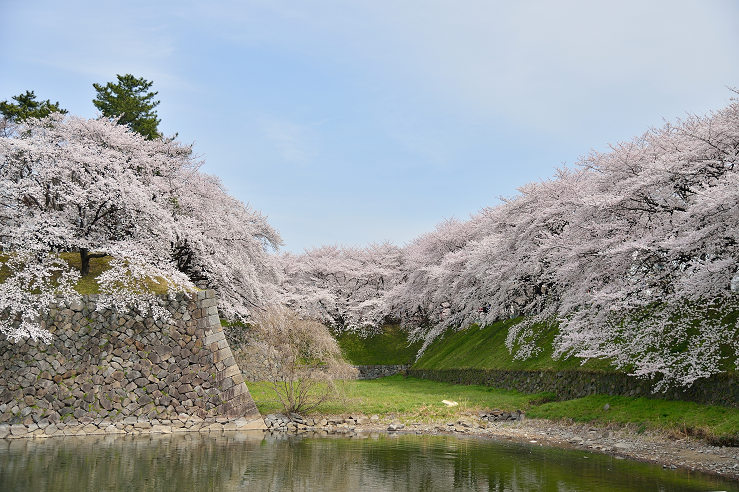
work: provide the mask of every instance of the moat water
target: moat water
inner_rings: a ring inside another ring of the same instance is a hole
[[[43,440],[0,440],[0,491],[230,491],[552,491],[729,491],[739,490],[739,483],[703,475],[591,453],[486,439],[445,436],[388,435],[378,434],[349,438],[311,437],[265,437],[260,433],[185,434],[126,437],[51,438]]]

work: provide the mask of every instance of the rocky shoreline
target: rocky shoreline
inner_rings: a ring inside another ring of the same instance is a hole
[[[54,423],[45,418],[37,422],[26,424],[0,424],[0,439],[45,438],[71,436],[116,435],[163,434],[183,432],[213,432],[259,430],[265,430],[266,427],[262,418],[251,419],[208,418],[203,419],[198,417],[183,414],[177,419],[153,419],[131,416],[116,421],[100,418],[83,417],[78,420]]]
[[[303,417],[294,414],[290,416],[272,414],[256,419],[199,418],[182,414],[179,419],[161,420],[142,417],[129,417],[116,421],[86,418],[62,423],[51,423],[44,420],[29,424],[0,424],[0,439],[35,439],[71,436],[163,434],[190,432],[213,433],[240,431],[256,431],[275,434],[290,434],[320,436],[336,435],[349,437],[375,433],[405,433],[429,435],[460,435],[483,438],[502,439],[539,445],[598,452],[620,457],[659,464],[666,468],[679,468],[711,474],[739,481],[739,447],[712,446],[698,439],[687,437],[674,439],[662,433],[647,431],[642,432],[628,427],[600,427],[584,424],[572,424],[544,420],[526,419],[521,412],[493,412],[467,416],[454,421],[440,422],[402,422],[396,419],[362,415]]]

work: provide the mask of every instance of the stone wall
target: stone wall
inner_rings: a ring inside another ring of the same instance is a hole
[[[356,379],[362,380],[375,379],[405,372],[411,365],[357,365],[353,367],[357,368],[357,375]]]
[[[555,393],[559,399],[571,399],[596,394],[635,396],[690,401],[734,407],[739,407],[739,379],[737,375],[725,373],[717,374],[707,379],[697,381],[688,389],[676,388],[663,393],[652,393],[653,381],[635,378],[622,373],[571,370],[567,371],[526,371],[483,369],[459,369],[439,370],[417,369],[410,368],[407,372],[408,376],[459,384],[476,384],[506,389],[512,389],[528,393],[549,392]]]
[[[96,296],[85,296],[82,302],[56,306],[42,323],[53,335],[50,345],[32,341],[12,343],[5,339],[0,340],[0,423],[25,424],[40,423],[44,425],[62,423],[69,425],[100,420],[119,422],[127,418],[168,420],[256,419],[259,415],[228,345],[217,313],[215,291],[208,290],[191,294],[159,299],[159,303],[170,313],[172,319],[168,322],[110,310],[96,310]]]

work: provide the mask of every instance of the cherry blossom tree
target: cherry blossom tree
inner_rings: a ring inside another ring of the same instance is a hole
[[[3,267],[15,272],[0,284],[0,332],[12,341],[29,338],[46,342],[50,340],[51,334],[41,326],[40,319],[59,298],[74,299],[78,296],[73,288],[79,277],[78,272],[70,270],[64,261],[42,253],[38,254],[28,251],[24,251],[9,256]],[[34,292],[35,296],[29,296],[29,292]]]
[[[78,251],[81,262],[81,275],[88,275],[90,258],[108,255],[118,259],[107,278],[101,278],[101,306],[107,299],[128,302],[141,297],[132,288],[122,289],[127,280],[144,276],[161,277],[175,290],[192,288],[190,281],[175,269],[168,246],[175,230],[168,200],[169,181],[174,172],[189,162],[190,151],[172,142],[150,141],[110,122],[67,117],[57,113],[42,119],[29,119],[14,138],[0,138],[0,178],[4,192],[4,212],[0,222],[3,251],[28,260],[34,252],[36,276],[45,278],[47,282],[26,282],[25,303],[37,307],[26,312],[38,318],[39,310],[47,306],[50,295],[59,294],[67,300],[74,295],[67,280],[60,283],[50,282],[53,270],[64,279],[72,279],[63,262],[42,257],[64,251]],[[26,262],[26,268],[13,268],[4,288],[20,287],[20,279],[31,266]],[[20,264],[13,259],[12,267]],[[25,329],[32,337],[35,332]]]
[[[327,327],[317,321],[301,318],[294,312],[283,306],[268,306],[255,314],[251,337],[249,341],[248,353],[253,354],[254,371],[262,378],[270,383],[277,399],[283,407],[286,414],[310,411],[322,403],[339,395],[336,381],[356,377],[357,370],[344,360],[337,342]]]
[[[328,246],[307,251],[303,255],[285,254],[279,259],[284,276],[281,285],[282,300],[288,306],[303,316],[316,319],[338,331],[349,330],[353,331],[372,330],[382,324],[388,316],[385,304],[385,293],[393,288],[401,271],[401,249],[386,243],[372,245],[366,248],[344,248]]]
[[[80,254],[82,276],[88,274],[90,258],[100,256],[112,257],[111,268],[97,279],[103,296],[98,305],[134,306],[157,316],[156,303],[145,287],[147,278],[166,283],[171,291],[193,290],[194,286],[188,275],[221,291],[221,309],[227,314],[248,315],[248,305],[256,305],[273,295],[277,271],[268,252],[281,243],[279,237],[262,216],[228,195],[218,180],[202,174],[190,148],[166,139],[148,140],[125,127],[106,120],[89,120],[55,114],[43,119],[28,119],[12,137],[0,138],[0,187],[2,198],[0,221],[0,248],[9,255],[24,259],[29,268],[13,268],[3,287],[20,293],[22,285],[33,286],[25,295],[15,295],[28,305],[26,320],[37,318],[51,296],[60,295],[67,299],[75,295],[71,289],[72,273],[59,273],[66,268],[63,262],[50,260],[55,253],[73,251]],[[64,282],[30,282],[29,258],[36,261],[35,277],[64,279]],[[16,303],[11,306],[7,319],[24,310]],[[33,334],[26,321],[24,333]],[[41,296],[27,295],[40,290]]]
[[[559,352],[608,359],[640,376],[661,375],[660,385],[687,384],[716,372],[725,364],[736,367],[739,337],[736,315],[739,310],[739,299],[729,285],[739,266],[739,169],[739,103],[735,102],[723,110],[704,117],[694,117],[650,131],[635,140],[615,146],[609,153],[592,153],[580,163],[588,170],[589,183],[571,229],[562,237],[561,265],[556,271],[558,283],[565,288],[558,311],[563,324],[557,341]]]
[[[444,258],[461,250],[474,238],[474,232],[470,226],[475,221],[465,222],[447,220],[437,226],[435,230],[421,236],[405,247],[403,251],[403,263],[404,269],[401,280],[387,300],[391,303],[388,307],[405,325],[420,326],[444,319],[448,314],[450,299],[442,287],[442,278],[446,272],[442,266]]]
[[[75,274],[49,252],[77,251],[84,266],[92,255],[105,254],[115,259],[99,283],[111,302],[145,305],[141,284],[153,276],[170,280],[174,289],[192,288],[192,282],[219,289],[222,312],[232,317],[248,316],[256,306],[284,303],[304,318],[315,319],[335,329],[370,333],[384,322],[398,321],[427,345],[444,331],[521,316],[523,320],[512,325],[505,342],[515,357],[525,359],[540,351],[540,323],[556,323],[559,332],[555,340],[556,356],[605,359],[637,376],[655,378],[655,389],[687,384],[737,365],[739,326],[739,102],[734,101],[723,110],[702,117],[692,116],[581,159],[575,169],[562,169],[551,179],[523,186],[518,194],[463,221],[449,220],[402,248],[383,243],[361,248],[322,247],[299,254],[272,255],[282,241],[262,215],[229,196],[218,179],[201,173],[190,148],[169,140],[147,140],[114,123],[53,115],[43,120],[29,120],[10,137],[0,139],[0,244],[14,273],[1,286],[2,331],[13,338],[45,336],[33,325],[55,295],[74,296]],[[41,293],[37,302],[19,294],[26,289]]]
[[[246,318],[255,307],[276,302],[280,271],[273,253],[282,243],[280,236],[269,224],[264,216],[228,194],[217,177],[184,168],[178,175],[172,193],[173,212],[176,225],[176,238],[173,244],[174,257],[179,270],[186,273],[196,284],[215,288],[219,294],[219,309],[228,318]]]
[[[57,114],[44,119],[30,121],[19,138],[5,138],[1,142],[3,184],[13,198],[6,208],[12,215],[5,220],[16,227],[9,227],[4,231],[10,246],[27,247],[28,243],[43,244],[48,250],[80,252],[82,276],[88,274],[90,257],[106,254],[111,246],[125,244],[124,251],[133,251],[147,263],[166,262],[169,255],[167,246],[173,223],[167,201],[169,180],[174,172],[188,162],[190,151],[174,143],[162,141],[147,141],[135,134],[100,120],[86,120]]]

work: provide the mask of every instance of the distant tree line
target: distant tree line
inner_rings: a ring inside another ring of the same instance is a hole
[[[321,247],[301,254],[281,255],[285,302],[305,316],[319,319],[339,330],[371,331],[384,322],[399,322],[427,345],[447,329],[462,329],[511,317],[525,316],[510,328],[506,343],[516,358],[525,359],[540,352],[541,323],[555,323],[560,330],[554,342],[558,355],[606,359],[632,374],[659,379],[658,388],[691,382],[737,366],[739,349],[739,101],[734,100],[726,108],[703,117],[694,116],[650,130],[635,139],[615,145],[607,152],[593,152],[581,159],[575,169],[561,169],[554,178],[520,187],[518,195],[497,206],[484,209],[466,221],[447,220],[402,248],[387,244],[358,248]]]

